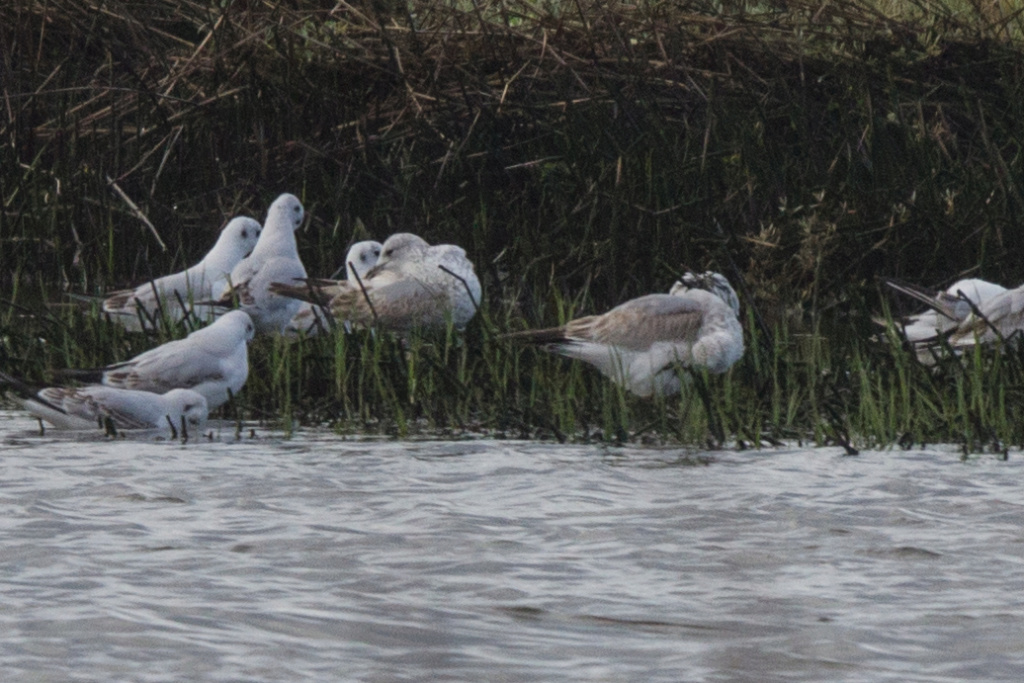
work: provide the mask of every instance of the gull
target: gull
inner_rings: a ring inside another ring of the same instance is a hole
[[[208,417],[208,404],[204,395],[189,389],[174,389],[164,394],[94,385],[79,387],[51,386],[36,390],[15,377],[0,372],[0,382],[10,387],[25,410],[35,417],[61,429],[77,430],[101,428],[119,430],[159,430],[177,435],[179,428],[185,436],[191,428],[195,433],[201,430]]]
[[[370,240],[354,243],[347,253],[345,263],[347,282],[357,282],[365,277],[368,271],[376,264],[381,253],[382,247],[381,243]],[[308,301],[301,301],[297,311],[285,329],[286,336],[297,336],[301,333],[307,336],[312,336],[325,329],[329,329],[328,321],[324,319],[322,306]],[[345,330],[350,332],[350,324],[345,320]]]
[[[884,280],[886,285],[925,304],[929,309],[900,320],[902,336],[917,350],[918,359],[924,363],[933,363],[936,359],[929,346],[943,336],[959,334],[958,329],[973,317],[973,307],[981,309],[993,303],[1007,291],[1004,287],[981,279],[969,278],[959,280],[946,289],[935,293],[916,286],[888,279]],[[969,335],[962,335],[965,339],[970,336],[970,344],[962,343],[953,345],[973,345],[973,332]],[[988,342],[996,337],[992,334]],[[883,319],[880,324],[888,324]]]
[[[454,245],[431,245],[412,233],[397,233],[385,240],[378,263],[357,281],[308,280],[304,285],[280,280],[271,286],[271,291],[324,305],[335,319],[401,333],[415,329],[444,327],[450,320],[456,329],[463,330],[475,314],[481,299],[481,285],[464,249]]]
[[[665,294],[652,294],[629,300],[602,314],[575,319],[559,327],[511,333],[505,337],[543,346],[545,350],[590,363],[613,381],[640,397],[665,396],[679,393],[683,384],[675,366],[704,369],[711,373],[723,373],[742,357],[744,350],[742,329],[739,322],[739,303],[737,295],[723,275],[709,271],[699,275],[688,272]]]
[[[110,293],[102,302],[102,311],[130,331],[152,330],[161,317],[177,322],[185,318],[187,312],[183,307],[194,301],[202,301],[212,296],[214,284],[223,281],[237,264],[254,249],[262,229],[258,221],[248,217],[241,216],[232,219],[222,230],[216,243],[202,260],[185,270],[144,283],[135,288]]]
[[[177,388],[191,389],[205,397],[210,411],[218,407],[240,391],[248,376],[247,342],[254,337],[254,323],[245,311],[235,310],[224,314],[208,326],[193,332],[185,338],[168,342],[126,361],[112,364],[102,368],[83,370],[63,370],[59,374],[86,382],[122,389],[131,389],[163,394]]]
[[[1024,328],[1024,286],[1000,292],[991,297],[981,300],[977,306],[977,312],[971,312],[953,331],[949,337],[949,344],[955,348],[971,347],[978,343],[987,344],[1017,336]]]
[[[295,235],[304,218],[304,209],[298,198],[286,193],[279,196],[270,206],[260,237],[251,254],[235,266],[220,291],[213,294],[218,297],[213,305],[231,307],[236,298],[240,309],[248,313],[259,333],[280,333],[291,320],[300,306],[297,300],[279,295],[268,289],[271,282],[292,282],[306,277],[306,271],[299,257]]]

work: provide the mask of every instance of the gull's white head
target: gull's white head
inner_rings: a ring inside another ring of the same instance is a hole
[[[299,228],[303,221],[305,214],[303,206],[299,199],[292,194],[284,193],[277,198],[268,209],[267,219],[264,226],[272,224],[290,228],[293,232]]]
[[[197,392],[189,389],[173,389],[164,394],[168,415],[176,427],[182,418],[189,427],[198,429],[207,421],[209,413],[207,399]]]
[[[354,244],[349,250],[346,257],[347,279],[355,280],[357,274],[361,280],[371,268],[377,263],[382,251],[382,245],[375,241],[362,241]]]
[[[420,237],[411,233],[397,233],[388,237],[381,247],[381,252],[377,264],[382,265],[390,261],[406,257],[406,255],[418,252],[431,246]]]
[[[226,337],[231,337],[231,343],[236,344],[242,340],[248,342],[254,338],[255,326],[249,314],[244,311],[235,309],[221,316],[208,327],[199,332],[216,329]]]
[[[214,249],[219,251],[223,250],[225,257],[233,264],[238,262],[252,251],[258,240],[262,227],[258,221],[248,217],[240,216],[232,219],[222,230]]]
[[[738,297],[725,276],[711,271],[706,271],[702,274],[687,272],[672,286],[669,293],[673,295],[681,295],[691,290],[699,289],[707,291],[717,296],[723,301],[739,316],[740,306]]]

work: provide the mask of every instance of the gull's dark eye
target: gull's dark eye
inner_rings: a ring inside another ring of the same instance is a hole
[[[243,230],[241,234],[241,235],[243,238],[244,239],[248,237],[248,231],[244,229]]]

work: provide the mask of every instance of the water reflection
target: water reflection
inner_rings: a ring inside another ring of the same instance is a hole
[[[51,431],[40,437],[33,422],[16,413],[0,413],[0,574],[3,578],[1,666],[7,680],[156,680],[775,681],[915,681],[1018,680],[1023,667],[1024,499],[1019,454],[1004,463],[984,456],[962,464],[956,451],[868,452],[850,459],[836,449],[700,454],[674,449],[609,448],[500,441],[416,442],[346,439],[327,433],[300,433],[288,441],[258,429],[256,437],[235,441],[231,429],[212,442],[75,441]]]

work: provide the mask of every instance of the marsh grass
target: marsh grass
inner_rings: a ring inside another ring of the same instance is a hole
[[[542,438],[762,444],[776,440],[867,444],[951,440],[976,448],[1022,443],[1019,354],[991,351],[925,368],[893,340],[875,344],[870,318],[890,303],[872,284],[879,273],[935,286],[969,273],[1006,283],[1024,282],[1024,181],[1020,144],[1024,136],[1024,18],[1005,4],[952,0],[633,3],[421,2],[339,4],[309,0],[217,4],[180,0],[143,3],[16,0],[0,5],[0,202],[0,367],[42,381],[51,368],[91,366],[123,359],[188,330],[130,336],[62,294],[99,294],[179,269],[198,261],[228,217],[242,212],[260,218],[275,195],[288,190],[302,197],[311,219],[298,240],[309,273],[332,274],[353,241],[406,230],[466,247],[485,285],[485,302],[466,334],[413,339],[407,347],[382,334],[327,335],[295,343],[259,339],[252,348],[253,372],[238,409],[287,429],[297,422],[390,434],[484,432]],[[728,375],[705,378],[706,400],[690,385],[681,397],[647,402],[623,393],[588,367],[502,342],[499,332],[556,324],[668,286],[684,267],[719,269],[741,290],[748,354]]]
[[[399,338],[362,329],[293,340],[260,336],[250,347],[250,380],[235,404],[222,408],[222,418],[236,419],[239,412],[288,434],[297,424],[316,425],[341,432],[397,436],[489,434],[506,437],[621,443],[690,444],[706,447],[763,447],[785,442],[840,445],[849,448],[953,442],[972,453],[1024,445],[1024,353],[1010,340],[1007,349],[979,347],[957,358],[948,347],[938,346],[936,364],[925,365],[901,343],[894,326],[874,338],[848,330],[813,334],[777,325],[767,338],[747,313],[747,355],[724,376],[679,370],[687,379],[681,396],[642,399],[629,394],[586,365],[509,342],[488,319],[495,316],[484,310],[463,336],[450,331]],[[99,315],[94,306],[61,304],[34,312],[26,310],[4,327],[3,364],[38,384],[53,379],[52,368],[96,366],[125,359],[188,331],[183,325],[155,334],[130,333]],[[552,301],[554,309],[578,314],[572,301]],[[15,310],[8,306],[3,320],[11,321]]]

